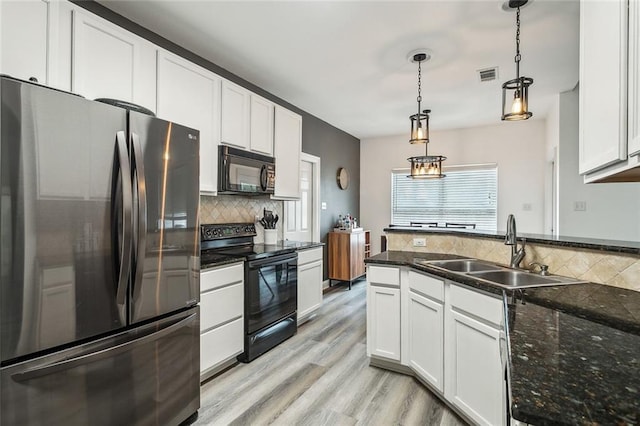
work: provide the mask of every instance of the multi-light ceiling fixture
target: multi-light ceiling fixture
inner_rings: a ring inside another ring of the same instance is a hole
[[[533,83],[533,79],[528,77],[520,76],[520,62],[521,58],[520,49],[520,8],[529,2],[527,0],[508,0],[508,7],[512,9],[517,9],[516,14],[516,53],[515,57],[516,71],[516,78],[505,82],[502,86],[502,120],[512,121],[521,120],[525,120],[531,117],[532,113],[528,109],[528,89]],[[510,106],[506,103],[509,98]]]
[[[418,106],[417,113],[410,116],[411,126],[411,137],[409,142],[412,144],[425,144],[425,155],[411,157],[407,159],[411,165],[411,172],[410,177],[415,178],[441,178],[446,176],[442,174],[442,162],[447,158],[439,155],[433,156],[428,156],[429,132],[429,115],[431,111],[430,109],[421,110],[421,62],[428,61],[431,57],[427,52],[419,52],[410,56],[410,61],[418,63],[418,89],[417,102]]]

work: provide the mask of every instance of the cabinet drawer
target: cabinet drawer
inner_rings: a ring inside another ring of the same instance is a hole
[[[243,336],[244,332],[243,325],[243,318],[239,319],[215,329],[209,331],[201,335],[200,356],[200,361],[201,373],[239,354],[244,350],[243,341]]]
[[[243,293],[244,287],[242,282],[234,285],[207,292],[201,295],[201,313],[200,330],[203,331],[213,328],[220,324],[243,315],[244,308],[243,303],[244,294]]]
[[[315,248],[299,251],[298,254],[298,265],[301,265],[315,261],[323,259],[322,247],[317,247],[319,248]]]
[[[240,282],[244,280],[244,263],[239,263],[228,266],[224,266],[217,268],[208,270],[201,272],[201,292],[203,292],[217,288],[237,282]]]
[[[478,318],[496,325],[499,327],[503,321],[503,303],[501,299],[471,290],[455,285],[451,285],[450,292],[450,298],[452,307],[456,310],[460,311],[464,311],[473,315]]]
[[[399,278],[400,280],[399,268],[393,267],[382,267],[370,265],[367,272],[368,281],[371,283],[382,284],[386,284],[395,286],[399,286]]]
[[[418,273],[413,271],[409,271],[409,288],[419,293],[441,302],[444,300],[444,281],[430,276]]]

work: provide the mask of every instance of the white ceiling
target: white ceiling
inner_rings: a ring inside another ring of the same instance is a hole
[[[416,111],[417,65],[407,61],[408,53],[421,47],[432,51],[433,59],[423,66],[423,108],[432,108],[431,129],[446,129],[495,124],[501,120],[501,83],[515,77],[515,12],[502,10],[503,2],[494,0],[368,1],[237,1],[139,0],[135,1],[99,0],[105,6],[333,125],[359,138],[409,133],[409,116]],[[579,36],[579,0],[534,0],[521,9],[521,74],[535,79],[530,91],[530,107],[535,119],[545,118],[555,94],[573,89],[578,80]],[[499,66],[498,81],[480,83],[476,70]]]

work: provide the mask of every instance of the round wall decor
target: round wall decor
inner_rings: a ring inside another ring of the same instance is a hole
[[[349,184],[349,174],[346,168],[341,167],[338,169],[337,176],[337,182],[340,189],[345,190],[348,188]]]

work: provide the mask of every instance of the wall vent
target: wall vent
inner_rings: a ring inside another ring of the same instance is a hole
[[[495,80],[498,78],[498,67],[491,67],[493,68],[488,68],[479,70],[477,71],[479,76],[480,82],[485,82]]]

